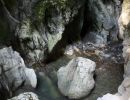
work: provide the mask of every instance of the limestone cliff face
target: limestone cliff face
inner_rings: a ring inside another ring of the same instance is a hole
[[[123,98],[127,99],[129,98],[130,100],[130,94],[129,96],[130,88],[130,1],[128,0],[124,0],[122,7],[122,11],[119,21],[120,32],[120,36],[124,39],[123,44],[123,55],[125,60],[124,69],[124,80],[119,88],[119,92],[123,97]]]
[[[130,11],[129,13],[130,7],[129,0],[124,0],[122,7],[122,11],[119,19],[119,25],[120,29],[119,27],[120,31],[120,37],[122,38],[126,38],[130,36],[128,36],[129,30],[130,16]]]
[[[1,0],[0,7],[1,7],[0,11],[5,15],[1,16],[5,21],[6,19],[5,24],[7,25],[3,25],[3,20],[1,21],[0,19],[0,26],[4,27],[3,28],[1,32],[0,33],[4,33],[8,34],[9,38],[13,44],[13,47],[16,49],[32,63],[34,63],[38,61],[46,59],[49,53],[50,54],[53,50],[54,52],[54,47],[57,45],[60,40],[64,40],[62,42],[72,43],[75,39],[80,39],[80,35],[82,37],[85,42],[91,42],[98,45],[102,44],[106,44],[110,41],[114,41],[117,40],[118,28],[117,20],[119,17],[120,12],[121,8],[121,1],[119,0],[112,0],[108,1],[104,0],[48,0],[14,0]],[[68,39],[63,39],[67,37]],[[62,48],[58,48],[56,49],[60,49]],[[4,31],[7,30],[9,31]]]
[[[15,40],[17,39],[19,43],[18,46],[23,54],[30,60],[35,62],[46,58],[47,54],[51,52],[59,40],[61,40],[63,32],[65,31],[65,26],[66,26],[71,22],[72,22],[74,17],[78,14],[80,9],[83,7],[85,0],[48,0],[31,0],[33,1],[25,0],[19,0],[18,3],[18,8],[14,11],[17,12],[15,11],[19,12],[15,15],[16,17],[21,22],[14,28],[16,28],[14,38],[15,36]]]
[[[124,79],[122,83],[119,87],[118,89],[118,93],[116,95],[108,94],[105,95],[100,99],[97,100],[105,100],[110,98],[115,100],[116,97],[116,100],[129,100],[130,98],[130,25],[129,27],[130,23],[130,1],[128,0],[124,0],[122,6],[122,10],[119,20],[119,26],[120,36],[123,40],[123,56],[125,60],[124,67]]]
[[[118,19],[120,14],[121,8],[121,1],[119,0],[108,0],[110,1],[104,0],[88,0],[86,6],[85,13],[84,24],[82,34],[82,36],[84,32],[87,33],[87,34],[84,39],[84,41],[89,41],[99,45],[100,44],[105,44],[109,41],[115,41],[117,40],[118,28]]]
[[[129,47],[130,43],[130,1],[128,0],[124,0],[122,7],[122,11],[119,19],[119,23],[120,33],[120,37],[121,35],[124,40],[123,43],[124,48],[123,49],[123,55],[125,59],[125,76],[129,76],[130,74],[130,70],[128,69],[130,69],[129,65],[130,55],[130,45]]]

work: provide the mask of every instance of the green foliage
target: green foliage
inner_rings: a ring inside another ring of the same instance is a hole
[[[34,15],[36,18],[35,19],[40,22],[45,18],[45,14],[46,10],[52,7],[57,7],[62,10],[65,10],[66,8],[71,6],[72,3],[73,5],[72,1],[74,0],[41,0],[38,2],[37,3],[34,8]]]
[[[42,0],[43,1],[38,2],[36,5],[34,11],[35,9],[34,13],[36,17],[37,20],[40,21],[45,17],[45,12],[47,8],[48,6],[49,8],[49,6],[48,2],[46,2]]]

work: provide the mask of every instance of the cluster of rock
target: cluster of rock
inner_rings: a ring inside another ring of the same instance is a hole
[[[37,84],[37,78],[35,73],[34,70],[26,67],[23,60],[19,54],[18,52],[14,51],[13,50],[11,47],[5,47],[7,48],[0,49],[0,89],[3,88],[1,89],[5,88],[8,92],[12,92],[17,90],[19,87],[24,86],[32,86],[30,87],[35,88]]]
[[[58,87],[61,92],[64,96],[68,96],[71,99],[79,99],[88,95],[94,87],[95,83],[94,79],[93,77],[96,65],[92,60],[86,58],[79,57],[72,59],[65,67],[61,67],[58,71],[57,73],[58,81]],[[10,79],[8,85],[15,84],[11,86],[16,86],[13,88],[17,89],[23,82],[23,80],[25,84],[23,85],[30,85],[35,88],[36,86],[36,77],[34,71],[32,70],[31,69],[32,73],[30,73],[29,69],[25,67],[24,63],[22,59],[17,52],[13,51],[12,48],[4,48],[0,50],[0,55],[3,60],[4,65],[4,68],[9,67],[11,68],[6,72],[5,70],[5,76],[7,72],[11,74],[5,77],[9,77],[4,79]],[[20,93],[22,94],[7,100],[39,100],[37,95],[35,93],[29,92],[24,92],[26,93]],[[5,80],[0,80],[0,81],[4,81]],[[14,68],[15,70],[15,71],[13,70]],[[2,70],[1,72],[3,72]],[[1,56],[2,55],[4,56]],[[5,61],[7,62],[4,62]],[[25,70],[26,69],[26,72]],[[28,73],[30,74],[27,74]],[[11,88],[12,90],[12,87]]]
[[[124,0],[123,3],[122,8],[122,12],[120,16],[119,23],[120,33],[123,34],[124,34],[123,47],[123,56],[125,60],[124,67],[124,79],[118,90],[118,92],[123,98],[123,100],[129,100],[130,98],[130,26],[129,28],[130,20],[130,11],[129,13],[130,7],[130,1],[128,0]]]

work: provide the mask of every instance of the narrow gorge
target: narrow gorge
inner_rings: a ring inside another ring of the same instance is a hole
[[[130,25],[130,0],[0,0],[0,100],[130,100]]]

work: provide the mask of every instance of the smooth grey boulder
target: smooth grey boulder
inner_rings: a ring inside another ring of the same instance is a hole
[[[78,99],[88,95],[90,92],[94,87],[95,82],[93,78],[94,72],[96,66],[95,62],[94,62],[91,60],[86,58],[80,57],[79,57],[72,59],[65,67],[61,67],[58,71],[57,73],[58,79],[58,87],[62,94],[69,97],[69,98],[74,99]]]
[[[36,75],[33,69],[30,69],[26,67],[23,60],[19,54],[18,52],[14,51],[13,50],[10,46],[9,49],[7,46],[6,48],[0,49],[0,82],[3,83],[5,83],[9,89],[12,89],[10,90],[14,91],[19,87],[22,85],[27,86],[33,86],[31,87],[35,88],[37,84],[37,80]],[[1,85],[3,84],[0,84],[0,86]]]
[[[27,93],[23,93],[17,96],[10,99],[7,100],[39,100],[37,95],[31,92],[25,92]]]

